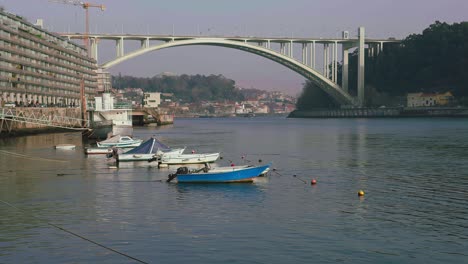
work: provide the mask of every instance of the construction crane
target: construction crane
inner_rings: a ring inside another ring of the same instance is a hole
[[[89,8],[96,7],[94,8],[99,8],[102,10],[100,11],[105,11],[106,7],[103,5],[96,4],[74,0],[49,0],[49,2],[59,3],[72,5],[79,6],[83,7],[85,10],[85,31],[84,40],[85,46],[89,55],[90,51],[89,50]]]

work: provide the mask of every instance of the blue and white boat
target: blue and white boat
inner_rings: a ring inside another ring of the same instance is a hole
[[[193,171],[189,171],[188,167],[182,167],[178,168],[176,174],[169,174],[167,182],[169,182],[175,178],[177,178],[177,183],[228,183],[249,182],[253,182],[253,179],[269,171],[271,164],[270,162],[269,164],[260,166],[245,166],[223,167],[211,168],[207,167],[197,170]]]

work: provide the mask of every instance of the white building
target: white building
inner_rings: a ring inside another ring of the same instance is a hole
[[[161,93],[157,92],[152,92],[154,93],[144,93],[143,101],[143,105],[144,107],[153,108],[158,108],[161,103]]]

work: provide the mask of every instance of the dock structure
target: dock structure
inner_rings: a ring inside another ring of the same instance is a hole
[[[14,132],[26,131],[49,130],[53,129],[64,130],[84,131],[88,130],[89,125],[89,121],[78,118],[81,113],[79,108],[0,108],[0,136],[7,136]]]

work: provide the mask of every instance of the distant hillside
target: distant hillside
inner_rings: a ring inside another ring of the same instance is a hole
[[[244,99],[244,97],[238,88],[235,87],[235,81],[226,78],[222,75],[211,75],[207,76],[201,75],[178,75],[161,74],[150,78],[141,77],[123,76],[119,75],[112,78],[112,86],[117,89],[132,88],[141,88],[147,92],[152,92],[173,93],[175,97],[185,102],[214,101],[220,101],[224,100],[239,101]]]

